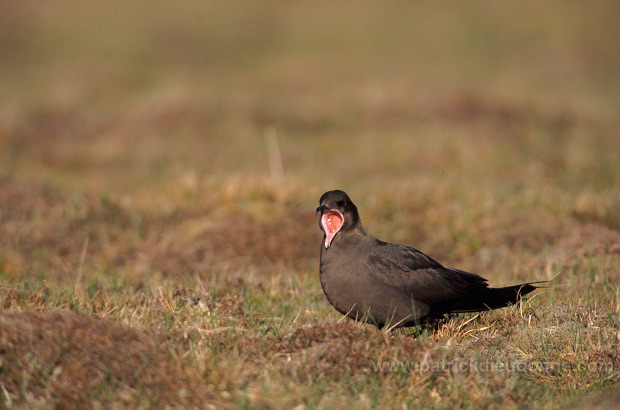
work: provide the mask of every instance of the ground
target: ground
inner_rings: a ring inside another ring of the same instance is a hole
[[[180,6],[163,1],[94,4],[65,0],[48,4],[9,2],[0,6],[0,248],[0,402],[4,407],[245,408],[497,408],[616,408],[620,402],[620,194],[620,58],[617,2],[580,3],[486,2],[479,4],[415,5],[400,1],[342,3],[189,1]],[[322,236],[314,210],[323,191],[345,189],[356,203],[367,232],[384,240],[414,246],[448,266],[481,274],[497,287],[541,279],[553,282],[518,306],[478,315],[458,315],[437,329],[383,331],[342,318],[326,301],[318,281],[318,258]]]

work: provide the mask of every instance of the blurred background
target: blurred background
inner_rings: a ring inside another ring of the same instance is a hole
[[[574,408],[617,408],[620,246],[620,1],[374,1],[210,0],[56,1],[0,0],[0,367],[1,403],[39,409],[45,402],[65,407],[154,408],[180,406],[308,408],[527,407],[572,407],[582,395],[615,388]],[[373,327],[345,321],[327,302],[318,279],[321,234],[314,211],[323,192],[337,188],[347,191],[359,208],[366,232],[383,240],[414,246],[447,266],[481,274],[494,286],[555,279],[517,309],[458,318],[430,333],[378,333]],[[498,371],[410,370],[378,371],[374,364],[499,364]],[[530,371],[504,371],[510,363],[529,365]]]
[[[102,242],[99,265],[119,267],[132,260],[128,272],[138,272],[145,260],[157,260],[156,251],[178,246],[180,254],[199,238],[214,238],[210,244],[169,265],[168,271],[211,269],[214,261],[198,263],[217,250],[228,262],[241,254],[243,262],[285,262],[314,272],[320,235],[312,212],[321,193],[338,187],[350,193],[376,237],[436,248],[435,255],[457,263],[471,257],[470,268],[488,268],[501,246],[540,252],[572,229],[564,217],[597,223],[606,229],[619,229],[620,137],[618,132],[620,99],[620,4],[616,1],[494,1],[421,4],[395,0],[374,2],[188,0],[180,3],[159,0],[89,2],[63,0],[52,2],[3,2],[0,6],[0,179],[5,236],[4,272],[20,276],[38,259],[26,250],[48,248],[43,265],[58,263],[60,271],[73,270],[87,236],[89,254]],[[141,268],[165,271],[163,255],[158,263]],[[117,234],[95,235],[103,224]],[[164,240],[165,232],[188,243]],[[67,239],[62,247],[52,239],[59,234]],[[125,250],[110,250],[118,242]],[[126,251],[136,242],[137,252]]]

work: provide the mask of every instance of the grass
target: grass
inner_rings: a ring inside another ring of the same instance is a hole
[[[192,1],[174,8],[164,1],[93,5],[67,0],[50,5],[17,2],[1,6],[0,107],[0,398],[1,407],[263,408],[616,408],[619,402],[620,169],[619,107],[617,2],[554,4],[494,2],[446,7],[399,2],[372,3],[249,2],[234,6],[218,1]],[[437,330],[412,329],[384,332],[343,319],[325,300],[318,279],[318,254],[321,237],[313,211],[322,192],[336,188],[345,189],[358,205],[367,232],[382,239],[415,246],[449,266],[483,274],[498,286],[533,280],[553,280],[553,285],[516,307],[477,315],[458,315]]]

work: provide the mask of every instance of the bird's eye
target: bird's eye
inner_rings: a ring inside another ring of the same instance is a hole
[[[337,201],[337,205],[340,207],[344,207],[347,203],[346,200],[339,200],[341,201]]]

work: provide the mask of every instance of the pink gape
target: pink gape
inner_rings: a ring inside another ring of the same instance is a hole
[[[331,243],[336,234],[338,233],[342,226],[344,222],[344,218],[342,214],[338,211],[334,209],[325,209],[321,217],[321,224],[326,236],[324,245],[326,249],[330,248]]]

